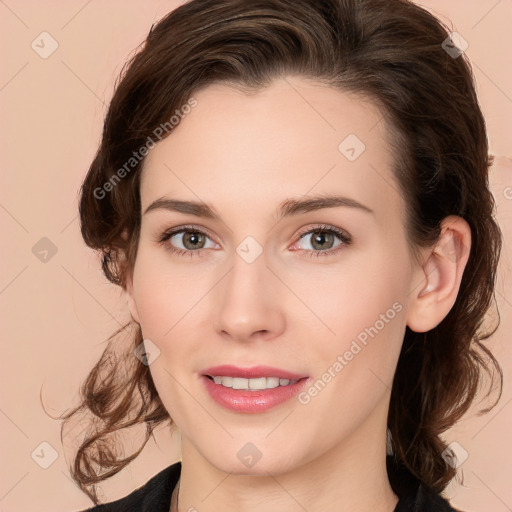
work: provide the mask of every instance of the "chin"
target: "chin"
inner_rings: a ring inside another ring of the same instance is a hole
[[[299,461],[292,461],[277,447],[272,450],[273,455],[266,457],[263,450],[257,451],[256,447],[248,443],[240,449],[219,454],[209,460],[211,464],[221,471],[237,475],[266,476],[269,474],[282,474],[293,470],[299,465]]]

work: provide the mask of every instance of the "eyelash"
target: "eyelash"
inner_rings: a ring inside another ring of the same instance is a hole
[[[319,251],[304,249],[297,249],[297,251],[305,252],[307,257],[316,257],[333,255],[344,248],[344,246],[350,245],[352,241],[350,237],[346,232],[328,225],[318,225],[300,233],[298,241],[306,235],[318,232],[323,233],[331,233],[335,235],[340,239],[342,243],[335,247],[327,250]],[[176,248],[166,243],[170,238],[177,234],[189,232],[196,233],[209,237],[207,233],[193,226],[181,226],[181,227],[164,232],[157,241],[161,245],[165,245],[167,250],[176,255],[183,256],[188,254],[191,258],[195,255],[198,256],[208,249],[189,250]]]

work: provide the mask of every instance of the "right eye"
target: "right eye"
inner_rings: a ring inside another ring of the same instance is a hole
[[[204,245],[209,236],[203,231],[192,226],[183,226],[163,233],[158,242],[171,252],[180,255],[190,254],[192,258],[194,255],[199,256],[205,248]],[[175,247],[176,243],[181,243],[181,247]]]

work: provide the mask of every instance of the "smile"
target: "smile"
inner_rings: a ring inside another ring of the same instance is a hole
[[[248,390],[255,391],[275,388],[282,386],[287,386],[295,384],[299,379],[290,380],[290,379],[275,377],[266,377],[248,378],[225,376],[207,376],[217,384],[229,388],[241,390]]]

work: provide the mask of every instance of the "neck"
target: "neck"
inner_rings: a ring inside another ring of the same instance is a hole
[[[343,444],[332,448],[310,461],[283,472],[274,472],[270,469],[263,474],[251,475],[222,471],[208,462],[185,437],[182,441],[182,467],[180,480],[175,490],[176,506],[171,512],[180,512],[197,510],[203,512],[214,512],[221,510],[228,512],[266,512],[270,509],[282,512],[329,512],[347,512],[355,510],[359,512],[393,512],[398,500],[389,483],[386,468],[385,430],[381,435],[370,435],[361,428]]]

